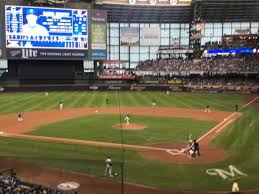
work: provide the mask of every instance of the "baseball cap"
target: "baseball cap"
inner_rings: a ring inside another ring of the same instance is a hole
[[[27,15],[31,14],[36,15],[36,10],[31,8],[26,10],[26,15]]]

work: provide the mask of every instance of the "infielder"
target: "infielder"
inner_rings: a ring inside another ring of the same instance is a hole
[[[107,176],[107,172],[109,177],[113,177],[112,172],[112,161],[110,156],[109,155],[105,161],[106,168],[105,169],[105,176]]]
[[[63,101],[60,101],[59,106],[60,110],[64,109],[63,108]]]
[[[238,112],[238,108],[239,110],[237,103],[235,106],[235,111]]]
[[[209,105],[207,105],[204,112],[206,112],[211,113],[211,109]]]
[[[17,120],[19,121],[17,122],[23,122],[23,118],[21,113],[19,113],[18,116]]]
[[[156,105],[156,102],[153,98],[152,103],[152,107],[153,109]]]
[[[129,115],[126,115],[124,120],[126,121],[127,125],[131,124],[130,123],[130,119]]]

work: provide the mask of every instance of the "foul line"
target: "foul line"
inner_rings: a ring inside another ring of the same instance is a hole
[[[251,104],[259,98],[259,96],[256,97],[251,101],[245,105],[239,110],[241,110],[245,108]]]
[[[40,136],[36,136],[20,134],[6,133],[0,132],[0,136],[7,137],[14,137],[18,138],[36,140],[49,141],[67,143],[73,143],[85,145],[99,146],[104,147],[111,147],[116,148],[121,146],[121,144],[112,143],[104,142],[89,141],[83,140],[79,140],[60,138],[48,137]],[[129,149],[144,149],[149,150],[164,151],[171,155],[175,156],[180,155],[184,155],[185,148],[179,149],[175,149],[161,148],[145,146],[138,146],[134,145],[124,144],[125,147]],[[197,140],[199,142],[210,134],[216,129],[219,127],[221,127],[215,132],[218,133],[223,129],[229,124],[235,120],[236,119],[230,119],[234,116],[239,112],[234,112],[220,123],[214,127],[209,131]],[[251,104],[259,98],[259,95],[252,100],[241,108],[240,110],[244,109],[245,108]]]
[[[61,138],[52,137],[38,136],[21,134],[7,133],[0,133],[0,136],[5,137],[13,137],[17,138],[35,140],[48,141],[65,143],[78,144],[83,145],[87,145],[101,147],[120,148],[121,144],[105,142],[92,141],[84,140],[71,139]],[[132,145],[128,144],[124,144],[124,148],[125,147],[129,149],[138,149],[147,150],[164,151],[171,150],[168,148],[163,148],[144,146]]]
[[[206,133],[196,141],[200,142],[198,141],[200,141],[209,135],[213,132],[214,132],[214,130],[221,126],[223,124],[237,114],[239,112],[235,112],[233,113],[228,117],[225,119],[220,123],[214,127],[209,131]],[[259,96],[256,97],[248,103],[241,108],[240,110],[242,110],[251,104],[259,98]],[[223,129],[222,127],[220,130]],[[219,132],[218,130],[217,132]]]
[[[230,124],[235,120],[232,119],[230,120],[217,130],[216,133],[218,133],[229,124]]]

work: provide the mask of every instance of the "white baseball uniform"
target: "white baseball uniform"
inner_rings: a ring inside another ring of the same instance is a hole
[[[125,120],[128,126],[130,124],[130,121],[129,123],[130,119],[129,116],[126,116],[124,120]]]
[[[63,108],[63,102],[60,102],[59,106],[61,111]]]
[[[106,166],[105,171],[105,177],[107,174],[108,171],[108,174],[111,178],[112,176],[112,161],[110,157],[108,157],[105,161]]]
[[[232,186],[232,192],[239,192],[239,187],[237,182],[234,182]]]

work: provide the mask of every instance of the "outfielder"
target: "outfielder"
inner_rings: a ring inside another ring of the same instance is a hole
[[[105,161],[106,166],[105,171],[105,175],[106,177],[108,172],[109,177],[113,177],[112,172],[112,161],[110,156],[109,155]]]
[[[130,121],[129,123],[130,119],[129,115],[126,115],[124,120],[125,120],[128,126],[130,124]]]

